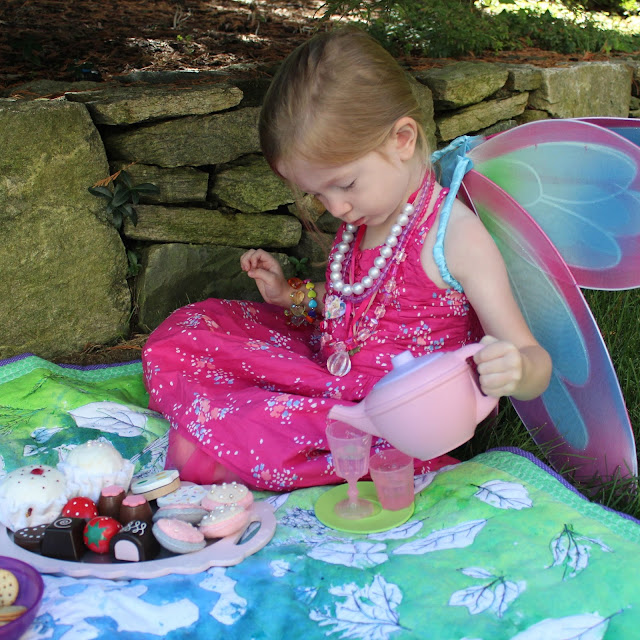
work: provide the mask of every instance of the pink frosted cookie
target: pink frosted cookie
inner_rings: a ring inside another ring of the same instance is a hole
[[[149,501],[168,494],[174,491],[180,487],[179,471],[175,470],[163,470],[161,472],[140,478],[134,480],[131,485],[131,492],[134,494],[143,494]]]
[[[237,505],[244,508],[248,508],[253,502],[253,495],[245,485],[239,484],[235,482],[229,483],[215,484],[211,486],[209,493],[202,499],[201,504],[205,509],[212,510],[218,506],[227,505]]]
[[[177,519],[165,519],[163,518],[154,523],[152,530],[154,535],[159,543],[166,549],[174,553],[180,554],[193,552],[203,549],[206,545],[204,534],[191,524]]]
[[[199,529],[206,538],[219,538],[227,536],[237,532],[244,528],[248,524],[250,517],[249,512],[244,508],[236,504],[229,504],[215,507],[200,522]]]

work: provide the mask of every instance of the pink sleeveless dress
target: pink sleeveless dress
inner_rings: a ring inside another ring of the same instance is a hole
[[[151,334],[143,353],[145,383],[150,395],[150,408],[165,414],[173,431],[197,446],[199,460],[218,462],[252,488],[277,491],[342,482],[333,472],[325,435],[327,415],[332,405],[358,403],[391,367],[392,356],[408,349],[416,356],[439,350],[453,350],[481,336],[476,318],[464,294],[437,287],[425,274],[419,259],[424,239],[435,217],[435,210],[412,230],[394,278],[388,278],[370,305],[368,299],[359,310],[360,318],[355,333],[365,340],[358,343],[360,350],[351,357],[352,370],[342,378],[330,374],[325,364],[334,344],[354,334],[350,312],[335,320],[324,320],[319,327],[291,327],[281,307],[246,301],[210,299],[178,309]],[[377,248],[355,251],[355,278],[360,281],[379,254]],[[445,455],[426,461],[415,461],[416,473],[425,473],[456,461]],[[200,479],[199,470],[191,464],[180,472],[183,480]],[[372,453],[389,446],[384,440],[373,437]]]

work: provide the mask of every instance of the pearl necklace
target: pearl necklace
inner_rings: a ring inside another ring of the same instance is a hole
[[[332,289],[354,303],[360,302],[378,289],[393,261],[394,250],[401,242],[406,234],[407,227],[416,209],[412,204],[407,203],[403,207],[395,223],[391,228],[384,244],[380,247],[379,254],[374,260],[374,265],[360,281],[352,284],[345,283],[343,272],[344,266],[349,262],[345,259],[351,250],[351,245],[358,227],[351,224],[347,224],[342,234],[341,241],[337,246],[330,267],[330,279]],[[420,189],[422,193],[418,204],[418,211],[422,210],[427,194],[430,190],[432,173],[427,171]]]

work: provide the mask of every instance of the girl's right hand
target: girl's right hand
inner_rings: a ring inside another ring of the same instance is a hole
[[[291,288],[284,276],[282,267],[272,255],[261,249],[250,249],[241,256],[240,261],[241,268],[246,272],[249,277],[253,278],[265,302],[285,307],[291,306],[290,297]]]

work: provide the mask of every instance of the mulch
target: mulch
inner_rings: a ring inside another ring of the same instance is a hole
[[[317,20],[323,13],[321,0],[28,0],[1,0],[0,5],[0,88],[8,89],[35,79],[65,80],[104,80],[136,70],[161,71],[186,69],[197,70],[228,69],[241,64],[272,65],[280,61],[317,29],[325,27]],[[516,52],[489,53],[481,56],[465,56],[457,59],[521,63],[528,62],[542,67],[578,61],[611,58],[605,54],[564,55],[537,49],[523,49]],[[409,68],[416,70],[444,65],[452,60],[405,56],[400,60]]]

